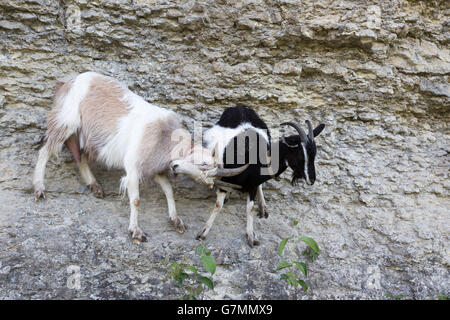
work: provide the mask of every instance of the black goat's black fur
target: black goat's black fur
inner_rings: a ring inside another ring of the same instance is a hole
[[[292,135],[274,143],[278,144],[279,157],[271,157],[271,161],[277,161],[277,171],[270,175],[261,175],[261,169],[267,166],[267,162],[266,155],[270,155],[271,145],[270,133],[266,124],[256,113],[252,108],[242,105],[238,105],[234,107],[227,108],[216,125],[225,128],[236,128],[245,123],[250,123],[254,128],[266,130],[269,141],[266,141],[263,136],[257,133],[254,129],[250,128],[240,133],[229,142],[224,151],[223,158],[224,168],[234,168],[242,166],[243,164],[250,163],[249,167],[245,171],[238,175],[230,177],[223,177],[222,180],[226,182],[241,186],[240,192],[249,193],[250,200],[254,201],[257,191],[259,185],[283,173],[288,166],[293,170],[292,181],[293,186],[300,179],[305,179],[305,158],[299,135]],[[315,180],[315,173],[314,162],[316,151],[316,146],[312,138],[305,146],[308,158],[308,176],[313,184]],[[314,136],[318,135],[322,130],[325,125],[321,125],[314,130]],[[257,162],[249,162],[251,155],[257,151]],[[246,159],[244,162],[238,160]],[[259,149],[264,147],[264,151]],[[241,143],[243,140],[245,144]]]

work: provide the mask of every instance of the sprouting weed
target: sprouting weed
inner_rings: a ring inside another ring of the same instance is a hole
[[[184,294],[179,298],[185,300],[198,300],[206,288],[214,291],[214,286],[212,278],[216,270],[216,260],[211,255],[211,251],[207,251],[203,246],[199,246],[196,251],[203,266],[204,270],[210,274],[210,277],[207,276],[200,272],[197,267],[187,262],[186,258],[180,263],[174,262],[170,264],[168,258],[162,263],[167,270],[166,275],[167,273],[166,279],[172,279],[174,283],[182,289]]]
[[[278,253],[281,258],[281,261],[276,270],[279,271],[284,270],[280,276],[280,280],[284,280],[291,289],[294,299],[297,299],[297,291],[300,286],[304,292],[307,292],[311,285],[309,278],[309,269],[307,263],[293,260],[283,257],[285,247],[290,240],[296,242],[294,237],[283,238],[278,247]],[[307,244],[307,249],[303,252],[307,257],[309,262],[313,262],[318,256],[319,252],[319,248],[316,242],[313,238],[303,236],[297,239]]]

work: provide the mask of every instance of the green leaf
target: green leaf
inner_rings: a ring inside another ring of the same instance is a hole
[[[212,276],[215,273],[216,269],[216,263],[215,259],[211,256],[203,256],[202,255],[201,260],[203,263],[205,270],[209,272]]]
[[[295,219],[293,222],[293,226],[295,227],[299,222],[299,221]]]
[[[288,275],[286,274],[281,274],[280,277],[281,280],[288,280]]]
[[[300,237],[299,240],[304,242],[309,246],[310,246],[313,251],[318,254],[319,252],[319,248],[315,240],[309,237],[303,236],[304,237]]]
[[[184,280],[190,276],[188,274],[184,272],[181,272],[175,276],[175,279],[177,283],[181,286]]]
[[[201,276],[200,277],[199,275],[198,280],[204,284],[209,288],[212,290],[214,290],[214,286],[212,280],[209,278]]]
[[[298,282],[302,287],[304,291],[304,292],[308,292],[307,291],[309,287],[309,283],[304,281],[300,279],[296,281],[298,281]]]
[[[188,289],[190,293],[185,295],[183,298],[183,300],[197,300],[197,296],[194,294],[193,289],[194,288],[189,287],[185,287],[185,289]]]
[[[196,274],[198,273],[198,271],[194,266],[190,266],[190,265],[186,267],[187,269]]]
[[[291,270],[287,272],[288,279],[287,280],[288,283],[295,286],[298,285],[297,282],[296,278],[295,280],[294,272]]]
[[[196,288],[195,295],[198,297],[200,295],[203,289],[202,285],[200,285]]]
[[[205,252],[205,247],[203,246],[198,246],[197,248],[197,252],[201,257]]]
[[[280,258],[282,255],[287,242],[290,238],[289,236],[288,238],[284,238],[280,243],[278,247],[278,251]]]
[[[283,259],[280,263],[278,267],[277,266],[277,271],[280,270],[284,269],[285,268],[291,267],[292,265],[292,264]]]
[[[304,275],[306,278],[307,276],[308,268],[306,264],[302,262],[300,262],[294,261],[294,263],[298,268]]]

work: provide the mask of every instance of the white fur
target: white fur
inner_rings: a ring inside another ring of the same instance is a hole
[[[251,246],[253,246],[253,240],[256,240],[255,237],[253,225],[253,213],[254,201],[251,201],[249,195],[247,195],[247,203],[246,207],[247,219],[247,225],[246,232],[250,243],[251,242],[252,243]]]
[[[204,239],[208,234],[214,222],[217,215],[221,210],[223,206],[227,193],[217,190],[216,195],[217,193],[217,197],[216,204],[210,216],[203,229],[197,237],[197,238]]]
[[[131,171],[127,171],[126,182],[127,180],[127,186],[126,186],[128,193],[129,200],[131,209],[130,216],[129,227],[128,229],[131,234],[132,232],[133,238],[134,238],[140,234],[142,234],[142,230],[138,227],[138,213],[139,191],[139,178],[138,173],[135,169]]]
[[[154,179],[154,181],[158,183],[166,196],[168,207],[169,216],[171,220],[175,220],[177,217],[177,215],[173,191],[171,184],[166,175],[156,175]]]
[[[303,150],[304,156],[304,171],[307,183],[310,185],[312,185],[311,184],[308,172],[308,156],[305,145],[302,141],[301,145]]]
[[[105,144],[99,151],[98,159],[109,167],[113,167],[125,169],[127,175],[121,179],[121,190],[128,192],[131,210],[129,229],[133,236],[133,240],[140,241],[145,239],[145,235],[138,225],[139,185],[141,174],[138,167],[139,151],[146,125],[169,116],[178,117],[175,113],[169,110],[147,103],[144,99],[133,93],[122,85],[125,93],[121,100],[126,103],[130,112],[118,119],[118,124],[115,132],[106,138]],[[57,116],[57,122],[60,127],[67,127],[65,140],[81,129],[80,104],[89,92],[90,85],[94,77],[102,77],[109,81],[119,83],[114,79],[92,72],[81,74],[75,78],[66,96],[56,103],[62,105]],[[35,200],[44,195],[44,179],[45,165],[49,159],[50,153],[47,143],[40,151],[34,175]],[[177,228],[184,230],[183,222],[177,216],[172,188],[166,176],[157,176],[156,180],[161,186],[167,198],[169,210],[169,215],[172,221],[177,224]],[[83,154],[79,166],[81,174],[87,185],[95,182],[95,178],[89,168],[86,158]],[[83,148],[84,142],[80,136],[80,147]],[[92,119],[99,122],[103,119]],[[62,141],[59,147],[63,147]]]
[[[66,139],[80,128],[81,122],[79,110],[79,105],[86,95],[88,93],[89,87],[93,77],[100,75],[94,72],[87,72],[77,76],[74,80],[74,82],[64,100],[61,111],[58,114],[57,118],[60,125],[62,127],[66,126],[68,130]]]
[[[131,166],[137,163],[138,150],[145,127],[147,124],[171,115],[176,115],[171,111],[151,104],[147,102],[141,97],[133,93],[129,89],[122,85],[126,93],[121,100],[129,105],[130,112],[119,120],[116,134],[108,138],[106,143],[99,153],[99,160],[104,163],[110,168],[123,168],[127,165]],[[79,105],[89,91],[89,87],[91,82],[94,77],[102,77],[111,81],[117,81],[112,78],[93,72],[87,72],[77,76],[74,80],[73,84],[64,100],[62,108],[58,115],[58,120],[62,126],[68,127],[66,139],[80,128],[81,124],[79,109]],[[83,148],[85,142],[80,138],[80,148]]]
[[[266,208],[266,204],[262,188],[262,185],[259,185],[257,189],[258,201],[259,208],[261,212],[265,212]]]
[[[45,189],[44,184],[44,180],[46,164],[49,160],[50,154],[46,146],[45,146],[39,150],[38,160],[35,169],[33,177],[33,183],[35,190],[40,190],[40,191]]]
[[[100,149],[99,156],[99,160],[106,164],[110,168],[123,168],[129,166],[133,166],[137,164],[138,156],[138,150],[141,143],[144,131],[147,124],[169,116],[176,116],[174,112],[154,105],[146,102],[145,100],[127,89],[127,92],[122,100],[128,104],[130,109],[129,113],[120,119],[116,134],[108,138],[106,144]]]
[[[230,141],[232,139],[244,131],[248,129],[252,129],[262,136],[266,140],[267,144],[269,140],[266,130],[254,127],[250,123],[246,122],[247,123],[243,123],[236,128],[227,128],[216,125],[206,131],[204,135],[204,140],[207,148],[212,151],[216,148],[217,156],[219,162],[222,162],[224,151],[226,147]]]
[[[87,185],[91,185],[95,183],[96,183],[96,181],[95,177],[91,171],[89,167],[89,166],[86,154],[83,153],[81,156],[81,160],[78,166],[79,166],[80,173],[82,177],[86,184]]]

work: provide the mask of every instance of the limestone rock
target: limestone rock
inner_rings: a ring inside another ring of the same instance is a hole
[[[277,1],[73,0],[12,0],[0,2],[0,299],[67,298],[176,298],[181,294],[165,277],[163,262],[167,256],[170,260],[195,259],[196,235],[214,206],[214,193],[181,176],[174,181],[179,215],[190,228],[180,236],[170,224],[163,194],[152,181],[142,186],[140,226],[149,236],[149,242],[136,247],[127,236],[128,201],[118,195],[121,172],[95,167],[94,172],[106,191],[105,200],[95,199],[82,184],[75,164],[67,151],[48,165],[47,176],[48,199],[35,204],[32,196],[31,177],[56,82],[85,71],[96,71],[116,77],[149,101],[180,112],[191,130],[194,119],[208,127],[217,121],[224,108],[239,103],[252,105],[274,131],[286,120],[327,124],[318,140],[317,181],[312,188],[290,185],[290,172],[264,186],[270,217],[254,223],[262,245],[250,250],[245,239],[245,200],[237,194],[230,197],[205,243],[218,261],[215,290],[205,296],[210,299],[237,298],[288,298],[288,292],[279,280],[277,246],[282,238],[293,235],[313,236],[322,250],[318,260],[311,265],[310,276],[313,289],[300,298],[381,299],[402,294],[405,298],[428,299],[450,294],[449,257],[450,250],[449,115],[450,38],[448,1],[373,1],[363,7],[360,1]],[[72,273],[80,271],[80,288],[69,285]],[[289,253],[302,259],[302,247]]]

